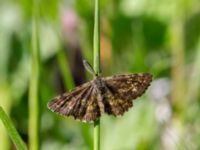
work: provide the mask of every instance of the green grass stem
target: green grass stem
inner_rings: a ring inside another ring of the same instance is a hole
[[[185,104],[185,88],[186,90],[185,83],[185,65],[184,67],[185,62],[184,43],[183,37],[184,33],[184,29],[183,22],[180,18],[176,18],[170,25],[171,44],[171,53],[172,67],[171,71],[172,81],[172,91],[171,95],[172,103],[175,109],[182,111],[183,108]],[[184,102],[180,103],[180,101],[181,100]]]
[[[94,53],[93,52],[93,57],[94,63],[93,61],[94,70],[97,75],[99,75],[101,71],[100,68],[100,13],[99,4],[99,0],[95,0],[95,7],[94,24],[94,32],[93,47]],[[100,119],[94,122],[94,145],[93,150],[100,150]]]
[[[35,6],[33,12],[32,28],[31,47],[32,45],[31,52],[31,63],[32,67],[31,70],[31,74],[29,90],[29,131],[29,149],[32,150],[39,150],[39,140],[40,120],[40,106],[38,94],[39,80],[39,40],[38,36],[37,17],[38,9],[35,8],[36,6],[35,1],[34,6]]]
[[[1,106],[0,107],[0,118],[2,121],[5,127],[6,128],[9,135],[15,145],[18,150],[27,150],[27,148],[25,144],[22,140],[16,129],[13,124],[11,120],[7,115]]]

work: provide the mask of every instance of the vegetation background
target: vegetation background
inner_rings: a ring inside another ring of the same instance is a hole
[[[157,0],[101,0],[101,56],[102,74],[106,76],[116,74],[148,72],[154,75],[154,81],[146,94],[134,102],[134,106],[123,117],[115,118],[104,114],[101,120],[101,150],[200,150],[200,120],[199,116],[200,110],[200,0],[167,0],[163,1]],[[51,0],[37,0],[38,17],[38,29],[40,57],[38,85],[38,91],[39,105],[37,106],[40,111],[40,131],[39,135],[41,150],[87,150],[92,149],[92,124],[81,123],[69,118],[60,117],[46,108],[47,102],[57,95],[92,78],[83,68],[82,59],[92,62],[93,53],[92,49],[94,14],[94,2],[87,0],[63,0],[59,1]],[[28,137],[33,127],[29,122],[30,118],[29,113],[34,110],[28,104],[30,99],[29,92],[29,85],[34,73],[31,70],[31,62],[32,24],[32,2],[24,0],[0,0],[0,104],[10,117],[18,131],[27,145],[30,141]],[[6,150],[15,149],[2,123],[0,123],[0,150]]]

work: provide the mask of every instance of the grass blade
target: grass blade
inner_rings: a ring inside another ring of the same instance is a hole
[[[38,23],[37,25],[38,17],[38,9],[36,6],[38,5],[35,0],[33,3],[33,11],[32,34],[31,41],[32,45],[31,54],[31,65],[32,63],[31,70],[31,74],[29,90],[29,132],[29,144],[30,150],[38,150],[39,148],[39,139],[40,121],[40,105],[38,96],[39,78],[39,54],[39,47],[38,28]]]
[[[7,131],[13,142],[18,150],[27,150],[27,148],[23,141],[22,140],[16,129],[12,123],[11,119],[9,118],[1,106],[0,107],[0,118],[2,121],[4,125],[7,130]]]

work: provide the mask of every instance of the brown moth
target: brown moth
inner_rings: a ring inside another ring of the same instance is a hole
[[[129,108],[133,106],[133,100],[142,95],[146,90],[150,84],[152,80],[152,75],[147,73],[139,74],[134,74],[116,75],[108,77],[103,77],[95,75],[94,71],[87,61],[83,61],[85,67],[88,71],[94,75],[94,79],[77,87],[71,91],[63,94],[56,97],[48,103],[48,108],[54,112],[56,112],[61,115],[68,116],[72,116],[76,119],[85,122],[92,122],[100,118],[100,116],[104,113],[111,115],[118,116],[122,116]]]

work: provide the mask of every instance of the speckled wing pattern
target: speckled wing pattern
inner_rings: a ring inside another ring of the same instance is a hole
[[[106,106],[105,107],[105,112],[112,115],[117,116],[123,115],[129,108],[133,106],[133,100],[142,95],[146,90],[149,86],[152,80],[152,75],[148,74],[149,73],[146,73],[142,74],[133,74],[123,75],[119,75],[103,78],[103,81],[105,81],[107,90],[106,91],[104,95],[105,95],[104,102]]]
[[[87,122],[91,122],[90,121],[100,117],[100,113],[98,113],[98,109],[96,103],[95,104],[97,98],[95,89],[92,85],[91,82],[88,82],[84,84],[75,88],[75,89],[70,92],[67,92],[63,94],[56,97],[48,103],[48,108],[54,112],[56,112],[61,115],[68,116],[73,116],[74,118],[75,119]]]
[[[97,120],[104,112],[110,115],[119,116],[124,114],[129,108],[133,106],[132,100],[142,95],[148,87],[152,79],[152,75],[146,73],[144,74],[139,74],[117,75],[109,77],[105,77],[99,78],[102,83],[103,87],[99,88],[95,85],[95,79],[82,85],[77,87],[73,90],[71,92],[67,92],[59,96],[58,96],[48,103],[48,108],[57,113],[61,115],[68,116],[72,116],[76,119],[85,122],[91,122]]]

